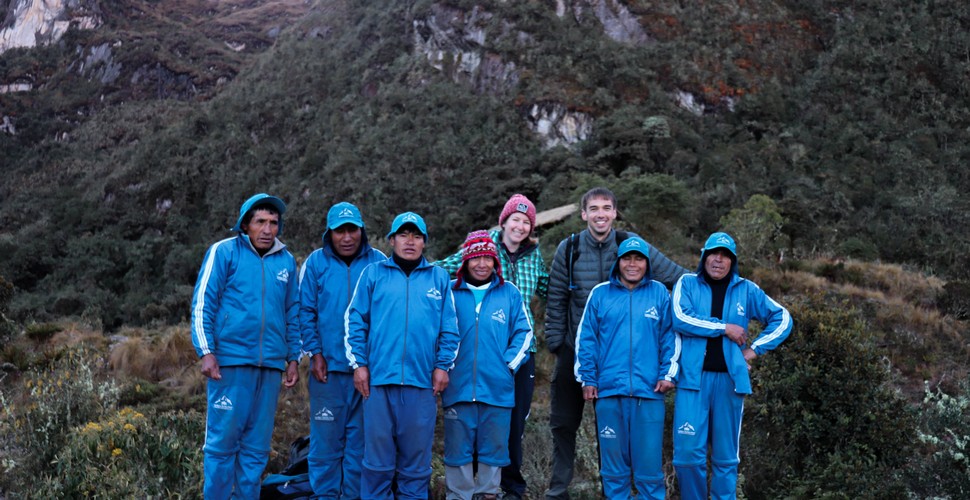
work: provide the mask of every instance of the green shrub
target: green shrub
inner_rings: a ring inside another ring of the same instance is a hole
[[[756,194],[751,196],[742,208],[736,208],[720,219],[722,229],[732,235],[738,243],[739,253],[747,260],[752,260],[767,264],[777,260],[778,252],[787,245],[786,236],[781,232],[786,220],[780,213],[777,204],[768,196],[761,194]]]
[[[26,337],[36,342],[44,342],[50,338],[55,334],[63,330],[63,327],[55,323],[34,323],[26,326],[25,331]]]
[[[963,382],[960,395],[952,396],[939,390],[931,391],[927,385],[924,390],[924,397],[918,419],[918,452],[911,457],[911,467],[907,472],[907,480],[914,498],[967,498],[970,493],[970,414],[967,410],[970,406],[970,384]]]
[[[795,324],[792,334],[780,348],[755,362],[754,394],[748,398],[745,407],[741,469],[746,478],[745,495],[751,498],[901,498],[905,490],[900,471],[910,455],[915,437],[915,424],[913,412],[899,393],[890,386],[890,374],[861,315],[843,302],[814,295],[790,308]]]
[[[956,280],[945,283],[943,293],[939,299],[939,306],[945,313],[962,320],[970,319],[970,280]]]
[[[205,416],[198,412],[169,412],[150,417],[126,407],[102,419],[77,426],[72,430],[64,447],[55,458],[54,474],[45,477],[32,493],[39,498],[72,497],[142,498],[180,496],[186,498],[200,498],[202,490],[202,440],[205,434]]]
[[[72,429],[87,422],[99,420],[104,413],[114,408],[118,399],[118,389],[113,380],[98,376],[92,366],[103,362],[97,353],[85,347],[76,347],[68,350],[52,368],[27,372],[19,381],[19,387],[0,390],[0,402],[3,410],[0,422],[0,435],[6,444],[0,453],[6,472],[0,479],[0,488],[15,491],[33,483],[42,471],[47,471],[50,463],[68,440]]]

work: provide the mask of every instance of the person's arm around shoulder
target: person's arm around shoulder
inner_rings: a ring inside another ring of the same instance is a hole
[[[232,240],[228,239],[211,246],[206,253],[197,280],[193,294],[191,314],[191,335],[194,348],[201,361],[201,374],[216,381],[221,379],[218,361],[213,352],[215,348],[214,336],[215,324],[221,297],[226,285],[228,269],[228,258],[224,255],[227,251],[222,247],[232,244]]]
[[[654,246],[650,244],[650,254],[649,258],[652,277],[669,288],[673,288],[678,280],[682,276],[689,273],[690,271],[676,263],[667,257]]]
[[[462,263],[461,252],[460,248],[457,252],[443,259],[433,262],[432,264],[441,268],[448,272],[448,276],[455,277],[457,272],[460,268]]]
[[[548,350],[552,353],[556,353],[563,343],[567,328],[567,319],[569,304],[569,291],[568,274],[565,251],[567,240],[563,240],[559,245],[552,263],[549,279],[545,327],[545,337]]]

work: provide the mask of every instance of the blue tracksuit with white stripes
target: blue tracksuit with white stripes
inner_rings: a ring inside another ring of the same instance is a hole
[[[360,472],[364,446],[361,396],[354,388],[352,371],[346,357],[344,339],[344,315],[349,304],[353,290],[364,268],[372,263],[385,260],[386,255],[368,245],[366,231],[362,228],[360,251],[349,265],[335,253],[332,244],[332,233],[328,228],[323,237],[324,245],[310,254],[301,267],[299,283],[301,296],[300,316],[303,350],[311,356],[321,353],[327,362],[328,376],[326,384],[310,375],[308,383],[310,398],[310,443],[308,457],[310,479],[315,498],[337,498],[354,499],[360,497]]]
[[[442,405],[445,409],[445,465],[455,467],[471,463],[476,452],[479,462],[499,468],[509,464],[508,439],[511,410],[515,403],[514,392],[515,385],[514,374],[528,357],[533,338],[533,332],[526,307],[516,286],[493,273],[492,280],[479,304],[467,282],[452,281],[461,342],[461,346],[448,386],[442,395]],[[490,408],[472,408],[483,404]]]
[[[597,388],[596,412],[601,461],[601,476],[607,498],[628,498],[634,484],[641,497],[663,499],[665,495],[662,466],[663,431],[665,410],[663,393],[653,391],[660,380],[676,382],[678,374],[678,342],[673,330],[669,295],[664,285],[646,276],[634,289],[628,289],[617,276],[618,260],[610,280],[593,288],[588,299],[576,337],[576,358],[574,369],[577,381],[583,385]]]
[[[193,293],[191,327],[192,340],[198,356],[213,354],[219,364],[222,380],[207,380],[208,405],[206,438],[204,448],[205,498],[253,497],[258,495],[261,474],[268,460],[281,374],[288,362],[299,360],[298,295],[295,259],[278,239],[266,255],[260,256],[244,233],[215,243],[207,252]]]
[[[707,498],[706,457],[710,442],[712,467],[711,498],[735,498],[736,492],[739,442],[744,396],[752,392],[747,363],[740,347],[725,336],[726,324],[739,325],[747,331],[751,319],[758,320],[765,328],[750,347],[759,356],[773,349],[783,342],[791,332],[792,320],[788,311],[765,293],[754,283],[739,276],[734,261],[725,295],[721,319],[711,316],[712,290],[703,276],[704,254],[702,260],[697,272],[682,276],[673,290],[672,303],[674,315],[674,328],[682,342],[681,371],[676,398],[673,435],[674,439],[674,462],[683,499]],[[727,372],[710,372],[702,370],[709,338],[720,338]]]
[[[432,381],[433,369],[451,370],[458,352],[459,339],[454,300],[447,271],[431,265],[424,258],[408,277],[391,257],[364,268],[345,316],[345,349],[347,361],[354,370],[366,366],[370,373],[371,395],[363,402],[365,445],[362,476],[362,497],[367,498],[391,498],[391,482],[396,478],[399,498],[426,498],[431,471],[431,456],[436,410]]]

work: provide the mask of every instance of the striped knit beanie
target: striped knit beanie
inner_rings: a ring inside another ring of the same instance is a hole
[[[498,253],[497,246],[494,241],[486,230],[477,230],[467,234],[461,250],[462,264],[457,276],[457,284],[461,284],[467,263],[472,258],[483,256],[491,256],[495,262],[495,271],[501,283],[502,279],[501,265]]]

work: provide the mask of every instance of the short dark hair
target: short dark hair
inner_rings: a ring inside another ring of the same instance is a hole
[[[279,210],[272,204],[267,202],[257,204],[248,210],[243,217],[241,222],[240,227],[248,226],[253,216],[257,211],[264,210],[274,215],[279,215]]]
[[[585,211],[589,200],[593,198],[606,198],[610,200],[615,210],[616,206],[616,196],[611,190],[605,187],[594,187],[588,191],[582,196],[581,203],[581,209]]]

